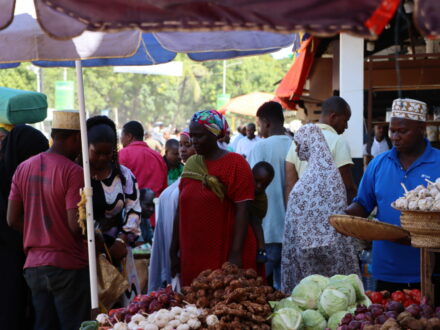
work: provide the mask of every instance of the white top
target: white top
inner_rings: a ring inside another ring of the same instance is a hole
[[[387,139],[382,139],[382,141],[377,141],[375,137],[374,138],[371,148],[371,155],[374,157],[378,156],[380,154],[389,150],[390,149],[387,141],[385,140]],[[367,155],[367,146],[365,143],[364,148],[364,155]]]
[[[165,189],[160,195],[159,200],[158,211],[156,215],[156,228],[155,228],[151,255],[150,262],[148,282],[148,292],[157,291],[164,283],[171,284],[171,276],[169,251],[171,244],[173,231],[174,219],[178,205],[179,195],[179,190],[180,178]]]
[[[341,167],[348,164],[353,164],[352,158],[350,152],[349,146],[347,142],[342,135],[338,135],[336,131],[330,126],[322,123],[319,123],[315,125],[320,128],[329,147],[332,154],[332,156],[337,168]],[[307,167],[307,162],[300,160],[296,152],[296,144],[292,141],[292,145],[286,158],[286,161],[295,165],[295,168],[298,174],[299,178],[301,178]]]
[[[250,152],[257,142],[261,140],[262,139],[257,136],[255,136],[254,139],[251,140],[247,137],[242,138],[238,143],[236,148],[235,152],[247,158]]]
[[[276,135],[260,140],[253,148],[250,152],[247,160],[252,168],[257,163],[261,161],[265,161],[271,164],[274,169],[275,174],[272,182],[266,189],[266,193],[268,201],[268,207],[266,216],[263,220],[263,228],[266,243],[281,243],[283,239],[285,212],[284,197],[285,175],[285,159],[292,142],[291,138],[285,135]]]

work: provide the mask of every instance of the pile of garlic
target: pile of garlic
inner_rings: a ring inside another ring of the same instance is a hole
[[[136,314],[131,317],[131,320],[128,324],[124,322],[118,322],[112,325],[111,330],[160,330],[184,330],[197,329],[202,326],[201,320],[206,316],[207,312],[203,309],[199,309],[194,305],[188,305],[182,308],[180,307],[174,307],[170,310],[162,309],[149,315]],[[214,315],[209,315],[205,318],[208,325],[214,325],[219,322],[218,318]],[[102,325],[108,324],[108,315],[104,314],[99,314],[96,320]]]
[[[400,210],[419,211],[440,211],[440,178],[437,178],[435,182],[430,181],[425,179],[428,183],[427,187],[420,185],[414,189],[409,192],[403,184],[402,185],[405,191],[404,196],[396,200],[392,205],[395,208]]]

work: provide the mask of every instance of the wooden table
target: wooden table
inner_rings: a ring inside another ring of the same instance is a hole
[[[433,276],[436,265],[436,255],[440,253],[440,249],[428,248],[420,248],[421,258],[421,286],[422,296],[425,296],[428,300],[428,304],[436,304],[436,295],[435,294],[436,290],[435,285],[433,281]]]

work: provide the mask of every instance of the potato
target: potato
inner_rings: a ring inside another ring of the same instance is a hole
[[[417,330],[422,330],[424,329],[423,325],[421,321],[416,319],[413,317],[405,317],[400,323],[401,326],[406,329]]]

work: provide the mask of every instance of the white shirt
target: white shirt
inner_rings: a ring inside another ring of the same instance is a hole
[[[250,140],[247,136],[243,138],[238,142],[235,152],[244,156],[247,158],[250,152],[257,142],[261,140],[262,139],[257,136],[255,136],[254,139]]]
[[[374,157],[378,156],[380,154],[389,150],[390,149],[387,141],[385,140],[387,139],[383,139],[380,142],[375,139],[377,138],[374,138],[373,143],[371,147],[371,155]]]

